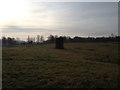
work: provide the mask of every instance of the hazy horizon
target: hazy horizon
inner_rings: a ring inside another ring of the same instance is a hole
[[[27,1],[29,0],[22,0],[18,1],[12,0],[13,2],[10,1],[9,4],[2,2],[7,6],[2,6],[2,8],[4,8],[2,12],[3,14],[0,19],[1,19],[0,25],[2,29],[2,36],[6,36],[17,37],[21,38],[22,40],[26,39],[28,35],[32,37],[33,36],[39,35],[43,35],[45,38],[51,34],[61,36],[59,35],[66,36],[72,36],[70,37],[77,36],[86,37],[91,36],[95,37],[100,36],[110,36],[111,34],[118,35],[118,2],[39,2],[38,0],[32,1],[34,0]],[[13,3],[14,1],[14,5]]]

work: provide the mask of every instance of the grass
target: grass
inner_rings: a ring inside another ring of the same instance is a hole
[[[56,88],[60,87],[65,88],[118,88],[119,81],[118,80],[118,66],[119,68],[118,59],[119,59],[118,54],[118,43],[65,43],[65,48],[64,50],[56,49],[54,48],[54,44],[28,46],[22,45],[24,46],[7,47],[3,47],[2,50],[3,55],[2,66],[3,71],[2,75],[3,81],[3,88]]]

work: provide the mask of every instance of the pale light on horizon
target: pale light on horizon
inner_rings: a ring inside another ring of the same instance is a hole
[[[30,6],[28,0],[0,0],[0,26],[1,28],[3,24],[4,25],[14,22],[19,21],[23,19],[25,19],[29,16],[30,12]]]

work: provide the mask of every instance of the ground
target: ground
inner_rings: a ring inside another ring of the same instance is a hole
[[[119,68],[118,59],[118,43],[114,43],[110,42],[111,43],[65,43],[65,49],[61,50],[62,49],[56,49],[54,48],[54,44],[38,45],[27,45],[7,47],[3,47],[2,49],[3,53],[2,60],[2,68],[3,88],[45,88],[56,88],[60,87],[65,88],[118,88],[119,81],[118,80],[118,66]]]

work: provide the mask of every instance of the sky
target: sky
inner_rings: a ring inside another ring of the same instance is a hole
[[[1,36],[19,37],[20,39],[25,40],[29,34],[31,37],[39,35],[43,35],[45,38],[51,34],[54,35],[70,36],[72,37],[77,36],[86,37],[91,36],[95,37],[100,36],[109,36],[112,34],[117,35],[118,33],[118,5],[117,0],[109,0],[110,2],[98,2],[101,0],[90,0],[91,2],[87,2],[88,0],[84,0],[84,2],[74,2],[78,0],[73,1],[69,2],[65,0],[65,2],[61,2],[53,0],[50,2],[41,2],[41,0],[0,0],[0,28]],[[108,1],[108,0],[104,0],[104,1]]]

